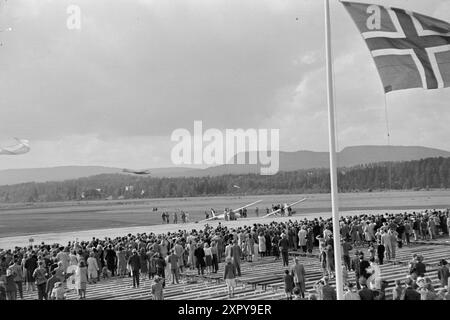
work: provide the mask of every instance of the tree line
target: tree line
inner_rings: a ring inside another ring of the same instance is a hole
[[[321,193],[330,193],[329,169],[311,169],[288,172],[280,172],[271,176],[265,176],[257,174],[233,175],[227,175],[208,177],[185,177],[163,178],[143,177],[118,174],[104,174],[83,178],[58,182],[32,183],[24,183],[13,185],[0,186],[0,201],[8,203],[23,202],[42,202],[105,199],[118,199],[153,198],[207,196],[224,195],[290,194]],[[338,184],[339,192],[352,192],[390,190],[413,190],[433,188],[448,188],[450,184],[450,158],[439,157],[405,162],[390,162],[361,165],[348,168],[339,168],[338,173]],[[239,189],[232,186],[239,185]]]

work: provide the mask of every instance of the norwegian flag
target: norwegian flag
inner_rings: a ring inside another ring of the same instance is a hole
[[[402,9],[370,4],[347,2],[342,1],[343,4],[356,24],[364,39],[373,57],[383,84],[385,92],[413,88],[434,89],[450,87],[450,23],[417,13]]]

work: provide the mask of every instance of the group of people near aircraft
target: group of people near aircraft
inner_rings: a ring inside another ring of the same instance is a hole
[[[211,208],[210,215],[205,213],[206,218],[198,222],[206,222],[214,220],[220,220],[231,221],[236,220],[240,218],[247,218],[247,208],[261,202],[263,200],[258,200],[239,208],[235,209],[226,208],[222,214],[216,214],[215,210]],[[285,216],[286,214],[289,216],[293,214],[292,207],[297,204],[298,204],[307,200],[307,197],[289,204],[279,205],[272,205],[272,210],[270,213],[268,207],[266,210],[267,214],[262,217],[265,218],[275,216]],[[259,217],[259,209],[257,207],[255,211],[257,217]]]

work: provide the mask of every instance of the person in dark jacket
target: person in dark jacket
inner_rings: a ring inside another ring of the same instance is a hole
[[[416,257],[416,261],[418,262],[413,263],[410,268],[410,274],[415,273],[416,273],[418,277],[424,277],[425,275],[426,270],[426,266],[423,262],[423,256],[419,255]]]
[[[33,276],[33,274],[35,270],[38,266],[37,259],[37,257],[33,251],[31,254],[28,254],[26,260],[25,258],[24,267],[26,275],[27,290],[28,292],[37,290],[36,289],[35,284],[35,280]]]
[[[158,257],[155,263],[156,267],[156,274],[163,279],[163,283],[162,284],[164,289],[165,285],[165,272],[166,262],[162,255],[157,253],[155,255],[159,256]]]
[[[117,256],[115,251],[113,249],[111,244],[110,246],[109,244],[108,249],[105,250],[105,257],[107,268],[111,273],[112,277],[113,275],[114,277],[116,268],[117,260]]]
[[[381,289],[379,290],[374,290],[374,300],[386,300],[386,289],[388,286],[388,281],[382,280],[381,283]]]
[[[288,250],[289,248],[289,241],[284,233],[283,235],[282,233],[282,238],[279,242],[279,246],[281,250],[281,253],[283,261],[283,267],[285,266],[289,266]]]
[[[325,277],[323,278],[324,284],[321,288],[322,292],[322,300],[337,300],[337,296],[335,288],[329,285],[329,277]]]
[[[366,269],[370,267],[370,262],[364,259],[364,254],[361,252],[360,251],[359,258],[359,274],[366,279],[368,279],[369,275]]]
[[[292,294],[294,287],[294,280],[293,276],[289,273],[289,270],[285,270],[285,275],[283,276],[285,291],[286,296],[287,300],[292,300]]]
[[[377,254],[379,262],[379,265],[383,265],[384,258],[385,254],[385,246],[380,242],[382,241],[378,241],[377,250]]]
[[[194,252],[194,256],[196,257],[196,266],[198,270],[198,271],[199,276],[201,272],[202,276],[204,274],[204,270],[206,266],[205,259],[205,255],[202,243],[198,243],[197,247]]]
[[[236,239],[233,243],[233,245],[231,248],[231,255],[233,263],[235,266],[239,277],[240,275],[241,277],[241,270],[240,266],[242,254],[242,250],[241,250],[240,246],[238,246]]]
[[[414,282],[411,278],[407,278],[405,282],[406,287],[403,292],[400,300],[421,300],[421,294],[414,289],[413,286]]]
[[[374,295],[373,291],[368,288],[367,285],[367,279],[363,276],[362,275],[359,279],[359,283],[361,288],[358,292],[361,299],[362,300],[374,300]]]
[[[128,263],[130,267],[133,279],[133,288],[139,288],[139,279],[141,266],[140,262],[140,258],[138,254],[136,249],[134,249],[133,248],[131,257],[128,259]]]

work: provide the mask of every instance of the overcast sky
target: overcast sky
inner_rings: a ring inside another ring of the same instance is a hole
[[[193,120],[202,120],[205,128],[280,128],[280,149],[288,151],[305,150],[328,151],[327,107],[325,86],[323,0],[52,0],[0,0],[0,49],[0,143],[9,145],[14,137],[29,139],[32,149],[30,153],[20,156],[0,156],[0,169],[68,165],[98,165],[143,168],[171,166],[170,151],[175,144],[169,140],[173,130],[179,128],[193,129]],[[353,145],[386,144],[386,122],[382,86],[373,61],[366,46],[349,15],[338,1],[331,1],[337,115],[338,149]],[[426,91],[418,89],[390,93],[387,97],[391,130],[391,145],[419,145],[450,150],[450,88]],[[450,0],[372,0],[368,2],[400,7],[450,21]],[[81,8],[81,30],[69,30],[65,24],[69,16],[66,11],[71,3]]]

